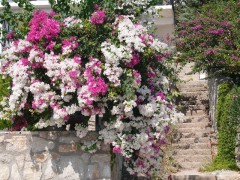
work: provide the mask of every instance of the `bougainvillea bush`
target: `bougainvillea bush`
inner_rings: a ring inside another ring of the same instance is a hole
[[[35,128],[39,129],[52,126],[71,128],[69,122],[75,118],[75,128],[79,137],[84,137],[88,131],[87,127],[90,116],[99,116],[104,124],[99,132],[99,138],[91,144],[83,144],[81,149],[93,152],[100,146],[101,142],[112,145],[114,153],[121,153],[125,159],[125,164],[129,172],[136,175],[143,174],[150,176],[158,172],[161,167],[162,149],[166,143],[166,138],[170,129],[170,125],[178,121],[182,117],[175,110],[168,97],[171,92],[171,84],[168,79],[173,73],[171,65],[167,65],[171,55],[167,45],[154,38],[152,34],[133,17],[125,16],[108,17],[106,9],[96,8],[89,18],[79,18],[72,16],[63,16],[53,12],[49,14],[43,11],[35,10],[29,24],[29,31],[23,39],[16,38],[13,33],[7,34],[11,42],[1,55],[1,75],[11,78],[11,94],[5,98],[1,104],[3,108],[1,118],[13,120],[13,130],[30,129]],[[76,114],[78,118],[76,123]]]
[[[239,29],[240,27],[240,17],[239,19],[240,4],[239,0],[227,1],[229,2],[220,1],[216,3],[212,3],[205,5],[200,9],[198,10],[199,12],[194,20],[186,21],[179,23],[177,29],[178,38],[177,48],[180,53],[179,61],[187,63],[188,62],[195,62],[194,72],[206,71],[215,74],[239,74],[240,64],[240,43],[239,45],[240,33]]]

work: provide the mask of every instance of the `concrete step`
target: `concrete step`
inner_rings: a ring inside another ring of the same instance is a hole
[[[174,160],[180,164],[187,162],[200,162],[204,163],[211,162],[212,160],[212,155],[195,155],[191,156],[185,155],[175,155],[177,156],[173,156]]]
[[[172,175],[171,178],[171,180],[217,180],[217,177],[214,175]]]
[[[211,149],[211,145],[209,141],[208,143],[193,143],[195,144],[188,143],[182,144],[184,143],[178,144],[173,144],[173,148],[176,149]]]
[[[211,149],[178,149],[177,152],[175,150],[174,155],[186,155],[190,156],[199,155],[211,155]]]

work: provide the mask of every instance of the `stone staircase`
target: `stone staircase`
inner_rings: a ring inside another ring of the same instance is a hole
[[[173,157],[176,162],[180,168],[180,173],[182,171],[186,172],[187,177],[179,176],[176,173],[173,177],[174,180],[186,179],[193,179],[189,176],[193,176],[192,172],[197,172],[200,168],[208,163],[212,160],[213,156],[211,144],[211,123],[209,119],[208,111],[209,107],[208,90],[207,80],[199,80],[199,74],[189,75],[188,73],[190,72],[192,64],[188,64],[183,70],[181,74],[180,73],[180,78],[186,82],[177,85],[180,92],[180,96],[177,102],[181,112],[185,114],[185,120],[177,125],[177,133],[175,134],[173,146],[174,148],[173,153]],[[196,178],[201,180],[201,177]],[[202,179],[208,179],[207,177]]]

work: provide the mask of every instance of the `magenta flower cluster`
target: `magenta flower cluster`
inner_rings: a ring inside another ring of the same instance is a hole
[[[42,11],[38,11],[34,13],[33,16],[32,20],[30,22],[30,32],[28,33],[27,40],[31,42],[38,42],[41,40],[51,41],[52,40],[59,34],[60,30],[60,25],[58,21],[50,17],[46,12]]]
[[[106,16],[104,12],[100,10],[95,11],[97,12],[92,13],[91,17],[90,18],[91,23],[97,25],[103,24],[105,19],[106,19]]]

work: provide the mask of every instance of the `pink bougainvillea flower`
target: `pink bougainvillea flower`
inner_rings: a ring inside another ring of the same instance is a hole
[[[69,74],[71,77],[76,77],[78,73],[76,72],[78,71],[70,71]]]
[[[121,153],[121,147],[119,146],[115,146],[113,149],[113,153]]]
[[[56,20],[53,19],[49,17],[47,13],[43,11],[36,11],[33,15],[33,17],[31,21],[30,22],[30,30],[27,37],[27,40],[31,42],[37,42],[43,38],[44,38],[49,41],[50,41],[56,37],[60,31],[60,23]]]
[[[163,92],[159,92],[155,95],[161,98],[161,100],[166,100],[166,97]]]
[[[133,54],[133,56],[130,62],[126,64],[127,67],[134,68],[134,66],[138,64],[140,61],[140,55],[138,54]]]
[[[97,12],[92,13],[90,20],[91,23],[96,25],[103,24],[106,17],[105,13],[103,11],[99,10],[95,11]]]
[[[30,62],[26,59],[24,58],[23,57],[21,61],[24,66],[27,66],[29,63]]]

